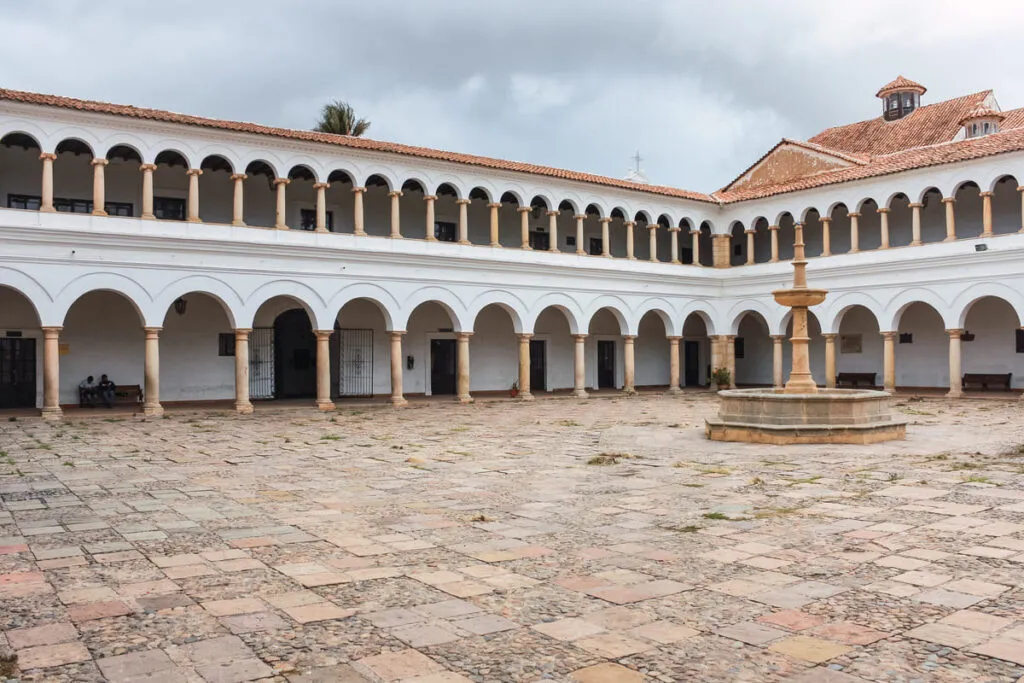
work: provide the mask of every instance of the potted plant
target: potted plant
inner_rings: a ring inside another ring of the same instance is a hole
[[[514,380],[511,385],[510,390],[510,397],[515,398],[518,396],[519,392],[518,384],[516,380]]]
[[[717,386],[719,390],[724,390],[729,388],[731,383],[731,373],[726,367],[717,367],[712,373],[712,380]]]

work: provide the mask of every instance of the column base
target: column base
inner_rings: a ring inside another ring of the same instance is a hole
[[[459,240],[457,243],[461,245],[468,245],[473,244],[468,240]]]
[[[493,248],[500,248],[502,245],[500,243],[492,242],[488,245]]]
[[[992,232],[984,232],[979,236],[982,238],[990,238],[994,237],[994,233]]]
[[[682,263],[681,261],[677,259],[674,259],[670,262],[675,265],[679,265]]]
[[[635,396],[637,393],[635,387],[624,387],[621,389],[621,393],[626,396]]]
[[[202,222],[200,218],[196,217],[194,218],[188,218],[186,222],[191,223],[200,223]]]
[[[957,240],[956,236],[948,236],[942,241],[945,242],[950,242],[955,241]]]
[[[609,253],[603,253],[601,256],[605,258],[612,258],[612,255]]]
[[[145,403],[143,407],[143,414],[148,417],[159,417],[164,414],[164,410],[161,404],[158,403],[154,404]]]
[[[392,239],[403,239],[403,236],[399,234],[398,235],[394,234],[390,234],[389,237]]]
[[[255,411],[252,402],[239,403],[241,402],[235,402],[235,409],[238,414],[246,415],[251,414]]]
[[[62,419],[63,413],[61,406],[54,406],[52,407],[42,407],[41,414],[42,419],[49,421],[58,421]]]
[[[141,219],[146,220],[155,220],[156,218],[154,214],[144,214],[140,216]]]
[[[328,400],[318,400],[316,404],[317,409],[323,412],[327,412],[335,410],[335,405],[332,401]]]
[[[533,394],[529,392],[519,392],[518,399],[522,401],[532,401],[536,399]]]
[[[352,234],[355,236],[366,236],[366,232],[364,230],[362,231],[357,231]]]
[[[472,404],[475,399],[470,395],[462,395],[456,397],[457,402],[461,404]]]
[[[962,398],[963,394],[962,390],[949,390],[945,396],[947,398],[955,399]]]
[[[522,250],[527,251],[531,251],[533,250],[532,247],[531,247],[527,245],[524,245],[519,248]]]
[[[390,404],[395,407],[404,407],[408,405],[408,401],[402,396],[392,396],[390,399]]]
[[[330,231],[328,231],[325,226],[323,229],[317,228],[313,231],[316,233],[322,234],[326,234]]]
[[[590,396],[585,389],[573,389],[572,395],[577,398],[587,398]]]
[[[920,246],[924,243],[920,240],[915,240],[917,241],[913,241],[908,245],[911,246]]]
[[[108,216],[108,213],[104,210],[95,210],[91,212],[91,215],[96,216]]]
[[[858,247],[857,249],[851,249],[846,253],[858,253],[861,251]]]
[[[888,392],[886,393],[894,394],[896,390],[894,386],[883,386],[883,391]]]
[[[678,394],[682,393],[682,389],[678,386],[671,386],[667,389],[666,393],[669,394]]]
[[[287,230],[290,228],[286,225],[276,225],[275,224],[274,229],[279,230]]]
[[[51,207],[42,207],[38,210],[41,212],[50,213],[56,212],[56,210],[54,207],[50,206]]]

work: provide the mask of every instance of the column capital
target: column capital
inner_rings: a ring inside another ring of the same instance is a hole
[[[387,333],[392,339],[406,335],[406,330],[388,330]]]
[[[197,168],[195,169],[187,169],[186,174],[189,176],[199,176],[203,174],[203,170]]]
[[[54,161],[57,157],[56,153],[45,152],[40,154],[39,159],[42,160]]]
[[[105,166],[109,164],[109,160],[105,158],[93,158],[91,162],[92,166]]]
[[[230,179],[234,181],[243,181],[248,179],[248,175],[244,173],[235,173],[230,176]]]
[[[147,171],[154,171],[157,169],[157,165],[152,163],[143,163],[145,164],[140,164],[139,169],[144,172]]]
[[[276,187],[282,185],[286,186],[290,184],[291,180],[288,178],[275,178],[271,183]]]
[[[956,198],[954,197],[945,197],[941,199],[942,203],[947,203],[947,204],[956,202]]]
[[[398,198],[402,197],[404,193],[400,190],[393,190],[388,192],[388,196],[392,198]]]
[[[965,329],[961,328],[956,328],[952,329],[946,329],[947,334],[951,337],[958,337],[964,334]]]
[[[647,224],[647,228],[649,231],[653,231],[659,228],[659,224],[655,223],[651,224]]]
[[[636,226],[636,221],[628,220],[627,220],[623,222],[623,225],[628,228],[632,228]]]
[[[780,226],[776,225],[770,225],[768,228],[769,231],[778,231],[780,228]]]
[[[995,194],[991,191],[983,191],[979,193],[979,196],[984,197],[991,197]]]
[[[1024,193],[1024,185],[1017,187],[1017,191],[1020,192]]]
[[[42,326],[40,329],[43,331],[44,335],[49,335],[54,336],[58,334],[62,331],[63,327],[61,326]]]
[[[527,340],[531,339],[534,335],[533,333],[518,333],[517,335],[520,339],[521,340]]]
[[[147,338],[153,338],[159,336],[160,332],[162,331],[162,327],[158,326],[144,326],[143,329]]]
[[[698,229],[692,229],[688,232],[691,236],[700,234],[700,230]]]
[[[627,341],[632,342],[636,339],[638,335],[630,335],[626,334],[628,335],[622,335],[623,339]]]
[[[912,202],[907,205],[911,208],[916,209],[923,208],[923,205],[924,206],[922,202]]]
[[[684,338],[680,335],[666,335],[666,339],[667,339],[671,342],[678,342],[682,340]]]
[[[467,340],[473,336],[473,332],[456,332],[455,335],[456,339],[461,340]]]
[[[517,212],[521,213],[528,213],[532,211],[532,207],[525,207],[521,206],[516,208]]]
[[[365,193],[366,191],[366,187],[358,186],[357,187],[353,187],[351,191],[356,194]]]
[[[588,217],[584,214],[575,214],[573,217],[575,220],[580,221],[584,220]],[[1024,188],[1019,188],[1023,190],[1024,190]]]
[[[235,328],[234,333],[235,331],[236,339],[241,338],[247,338],[250,333],[252,332],[252,328]]]
[[[744,234],[751,235],[756,235],[756,230],[752,229],[746,229],[745,231],[744,229]]]
[[[556,210],[550,210],[545,213],[549,217],[555,216],[559,216],[561,212]]]
[[[818,220],[822,223],[830,223],[833,219],[829,216],[820,216]]]
[[[334,332],[333,328],[330,330],[314,330],[314,333],[318,340],[325,338],[329,338]]]
[[[858,218],[862,215],[858,212],[848,212],[847,216],[850,218]]]
[[[579,341],[584,341],[588,336],[588,334],[573,334],[572,336],[574,340]]]
[[[883,331],[879,334],[886,340],[891,340],[896,338],[898,334],[898,331]]]
[[[836,333],[823,333],[821,336],[827,341],[834,341],[839,335]]]
[[[313,188],[317,190],[323,189],[327,189],[330,187],[330,183],[326,182],[318,182],[313,184]]]
[[[493,202],[487,204],[487,208],[492,209],[500,209],[502,205],[500,202]]]
[[[424,195],[423,199],[427,202],[434,201],[438,200],[437,199],[437,195]]]
[[[613,219],[609,217],[603,217],[599,219],[599,222],[604,223],[608,223],[612,222]]]
[[[770,335],[770,337],[773,341],[775,343],[781,343],[786,340],[785,339],[785,335],[780,334],[776,334],[774,335]]]
[[[455,201],[456,205],[462,206],[463,205],[467,205],[471,204],[471,199],[462,198],[460,199],[456,199]]]
[[[890,213],[891,209],[884,207],[882,207],[877,209],[877,213],[882,214],[886,214]]]
[[[669,233],[677,233],[681,231],[681,228],[677,226],[673,226],[668,228]]]

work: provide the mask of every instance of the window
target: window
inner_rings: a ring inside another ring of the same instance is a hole
[[[300,214],[300,224],[299,229],[313,232],[316,228],[316,209],[301,209]],[[333,211],[327,211],[325,219],[326,225],[326,229],[330,232],[334,232],[333,215]]]
[[[157,219],[184,221],[186,217],[186,200],[181,198],[161,197],[154,197],[154,214]]]
[[[576,247],[576,237],[573,235],[569,235],[565,237],[565,241],[566,247]]]
[[[59,212],[82,213],[88,214],[92,212],[92,202],[89,200],[66,199],[54,198],[54,208]]]
[[[693,253],[692,246],[680,246],[680,259],[681,263],[686,264],[693,264]]]
[[[602,246],[602,239],[600,238],[591,237],[589,240],[589,248],[588,253],[593,256],[598,256],[602,255],[603,251]]]
[[[890,97],[889,104],[889,110],[893,111],[897,110],[899,106],[899,94],[895,94]]]
[[[133,204],[120,202],[106,202],[104,208],[108,215],[124,217],[131,217],[134,215]]]
[[[535,231],[530,231],[529,236],[529,245],[532,249],[545,251],[550,248],[550,235],[546,233]]]
[[[736,337],[734,340],[734,357],[737,359],[743,359],[745,356],[745,348],[744,339],[740,337]]]
[[[738,256],[743,256],[743,249],[742,245],[736,243],[733,247],[733,255]]]
[[[899,344],[913,344],[913,333],[899,333]],[[1018,339],[1020,339],[1020,335],[1018,335]],[[1020,332],[1020,330],[1017,331]]]
[[[220,333],[218,336],[218,356],[223,357],[230,356],[232,357],[236,355],[236,341],[234,333],[228,332],[230,333]]]
[[[1018,329],[1015,330],[1016,338],[1016,353],[1024,353],[1024,330]]]
[[[93,202],[89,200],[54,198],[54,207],[57,211],[64,212],[89,214],[93,209]],[[39,210],[41,206],[41,197],[30,195],[17,195],[9,194],[7,204],[8,208]],[[133,204],[120,202],[106,202],[104,207],[108,215],[133,217]]]
[[[455,223],[449,222],[435,222],[434,231],[434,237],[439,241],[457,242],[457,227]]]
[[[33,210],[39,210],[41,206],[41,197],[35,196],[8,194],[7,204],[7,208]]]

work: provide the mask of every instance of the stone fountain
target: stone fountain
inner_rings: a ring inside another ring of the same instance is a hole
[[[892,416],[890,394],[882,391],[848,389],[819,389],[813,380],[810,369],[808,326],[808,308],[824,302],[827,290],[808,288],[802,225],[797,224],[794,248],[794,281],[793,288],[773,291],[774,300],[792,310],[792,370],[788,381],[782,389],[743,389],[722,391],[718,394],[721,400],[718,418],[706,419],[706,435],[710,440],[778,444],[865,444],[905,438],[906,421]]]

